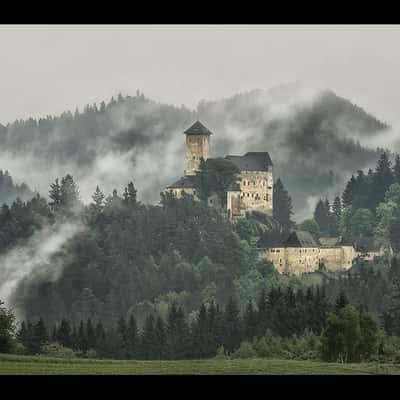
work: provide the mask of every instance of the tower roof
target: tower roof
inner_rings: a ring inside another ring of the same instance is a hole
[[[184,131],[184,134],[189,135],[210,135],[213,133],[205,127],[198,119],[191,127]]]

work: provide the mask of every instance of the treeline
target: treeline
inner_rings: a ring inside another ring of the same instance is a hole
[[[368,314],[349,305],[346,297],[342,292],[334,304],[328,304],[318,290],[308,290],[305,297],[300,291],[295,295],[290,289],[284,292],[279,289],[267,294],[263,293],[258,300],[256,308],[250,302],[242,315],[235,301],[231,299],[224,309],[212,303],[207,306],[202,304],[191,322],[189,322],[181,306],[174,304],[170,305],[166,319],[150,314],[146,319],[143,326],[140,330],[133,314],[126,320],[121,317],[115,326],[105,329],[100,320],[95,325],[90,318],[85,322],[81,321],[78,327],[63,319],[60,324],[53,327],[51,331],[47,330],[42,318],[35,323],[23,322],[17,334],[17,339],[20,345],[19,352],[26,354],[43,354],[55,356],[77,356],[93,358],[136,359],[156,360],[160,359],[198,359],[218,356],[245,357],[266,357],[320,359],[328,361],[356,362],[369,360],[372,355],[385,355],[384,342],[379,336],[378,326]],[[289,317],[297,315],[297,322],[288,325]]]
[[[324,236],[341,236],[345,242],[359,242],[369,247],[380,247],[391,248],[397,252],[400,250],[400,156],[396,155],[393,163],[387,152],[383,152],[378,160],[375,170],[369,169],[366,175],[361,169],[356,176],[352,175],[341,196],[337,195],[331,205],[328,199],[318,201],[314,213],[313,219],[304,221],[299,225],[299,229],[308,230],[317,238]]]
[[[40,353],[43,346],[50,342],[56,342],[82,354],[92,350],[101,357],[157,359],[208,358],[215,356],[221,346],[228,355],[238,349],[242,341],[250,341],[263,336],[267,330],[280,337],[301,336],[307,329],[318,335],[322,334],[327,316],[334,308],[328,301],[323,291],[319,287],[295,292],[291,288],[283,289],[279,288],[271,290],[267,295],[264,290],[255,303],[249,302],[242,313],[235,299],[231,298],[224,308],[212,302],[207,305],[202,303],[190,322],[182,306],[174,303],[170,305],[165,319],[159,315],[151,313],[147,316],[140,329],[133,313],[128,318],[120,317],[115,325],[105,328],[100,319],[96,323],[89,318],[85,322],[81,321],[78,325],[64,319],[58,324],[49,329],[41,317],[36,323],[23,322],[17,336],[28,354]],[[344,307],[348,302],[343,293],[337,303]]]
[[[0,169],[0,204],[10,203],[18,198],[22,200],[26,200],[30,199],[34,196],[34,192],[30,189],[26,183],[17,184],[14,181],[8,170],[4,171]]]
[[[310,104],[304,104],[304,97],[293,87],[287,87],[280,95],[280,89],[268,91],[255,91],[216,102],[199,104],[197,113],[186,108],[157,103],[139,92],[131,96],[118,95],[105,102],[87,105],[82,110],[67,111],[58,116],[48,116],[37,119],[18,120],[8,124],[5,129],[0,129],[0,151],[6,151],[22,162],[28,157],[36,176],[48,176],[47,171],[53,166],[68,165],[70,172],[76,175],[78,170],[90,173],[99,157],[117,152],[124,154],[133,153],[126,168],[141,167],[141,159],[135,155],[146,154],[152,163],[162,165],[166,181],[162,182],[157,175],[151,183],[147,182],[146,193],[141,193],[150,201],[157,201],[159,187],[175,177],[178,164],[171,164],[171,152],[164,149],[175,149],[176,138],[198,117],[215,133],[212,138],[212,147],[217,155],[224,156],[234,148],[241,149],[241,153],[262,149],[269,152],[275,164],[273,173],[283,178],[286,185],[292,195],[295,209],[300,212],[309,208],[307,199],[329,191],[333,186],[342,185],[343,177],[368,164],[377,157],[378,152],[360,145],[355,137],[361,137],[367,133],[371,136],[386,129],[386,125],[348,101],[328,91],[321,92]],[[279,115],[269,110],[276,110],[277,104],[291,113]],[[180,154],[184,154],[183,139]],[[37,183],[29,182],[30,187]],[[294,103],[300,107],[291,107]]]

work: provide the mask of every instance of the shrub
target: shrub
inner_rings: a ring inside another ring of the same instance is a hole
[[[42,354],[49,357],[64,358],[74,358],[77,356],[73,349],[64,346],[56,342],[52,343],[50,343],[43,346],[42,350]]]
[[[242,342],[239,348],[232,354],[232,358],[239,358],[243,359],[250,358],[255,358],[257,357],[257,353],[254,348],[252,344],[248,342]]]
[[[225,359],[229,359],[229,358],[226,354],[225,350],[223,346],[220,346],[217,351],[217,356],[216,354],[215,359],[220,359],[218,360]]]

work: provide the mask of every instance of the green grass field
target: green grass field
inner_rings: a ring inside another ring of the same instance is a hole
[[[147,375],[166,374],[197,375],[214,374],[218,375],[227,374],[267,374],[271,375],[294,374],[298,375],[321,374],[325,375],[336,374],[400,374],[400,365],[379,364],[375,363],[353,364],[340,364],[305,361],[271,360],[265,359],[229,360],[196,360],[174,361],[121,361],[109,360],[63,359],[7,355],[0,355],[0,374],[14,374],[57,375],[61,374],[72,375],[92,375],[96,374],[111,375],[126,375],[143,374]]]

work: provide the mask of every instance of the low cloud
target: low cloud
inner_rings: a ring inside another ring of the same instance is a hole
[[[54,281],[58,279],[62,271],[63,266],[58,262],[53,262],[52,255],[61,250],[63,245],[76,234],[83,230],[83,226],[77,223],[68,222],[52,226],[46,226],[32,235],[24,245],[15,247],[0,257],[0,298],[4,301],[7,306],[13,306],[12,301],[12,296],[19,283],[25,278],[29,276],[29,279],[37,279],[45,277],[49,280]]]

